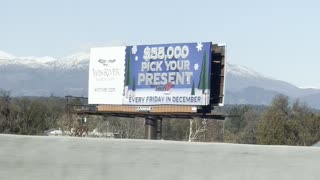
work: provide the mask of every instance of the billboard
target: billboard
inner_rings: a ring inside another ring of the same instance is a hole
[[[179,43],[169,44],[145,45],[98,48],[92,48],[90,58],[89,81],[89,104],[111,104],[134,105],[210,105],[210,99],[211,50],[212,46],[211,42],[200,42],[198,43]]]
[[[124,86],[125,59],[126,54],[125,53],[126,47],[106,47],[104,48],[95,48],[91,49],[90,57],[89,70],[89,81],[88,94],[89,92],[88,101],[89,104],[116,104],[121,105]]]

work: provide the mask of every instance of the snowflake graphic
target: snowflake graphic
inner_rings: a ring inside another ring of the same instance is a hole
[[[137,47],[137,46],[133,46],[132,49],[132,54],[136,54],[138,50]]]
[[[135,56],[135,61],[138,61],[138,56]]]
[[[201,42],[197,43],[196,49],[197,47],[198,52],[201,51],[202,51],[203,44]]]
[[[199,65],[196,63],[194,66],[194,70],[197,71],[199,69]]]

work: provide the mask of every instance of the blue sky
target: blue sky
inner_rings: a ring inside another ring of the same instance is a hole
[[[320,87],[319,71],[320,67],[319,49],[320,33],[320,1],[269,0],[265,1],[244,0],[240,1],[236,0],[231,1],[201,0],[193,1],[183,0],[163,0],[159,1],[141,0],[130,1],[118,0],[108,1],[90,0],[56,0],[52,1],[46,0],[0,0],[0,50],[19,56],[45,56],[62,57],[80,51],[89,51],[90,47],[109,45],[162,43],[210,41],[228,44],[228,60],[232,63],[246,66],[268,76],[278,79],[287,81],[301,87]]]

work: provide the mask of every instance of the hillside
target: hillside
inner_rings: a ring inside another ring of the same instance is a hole
[[[0,88],[10,90],[13,96],[48,96],[52,95],[63,96],[67,95],[82,96],[87,96],[89,56],[89,53],[78,53],[64,57],[59,59],[51,57],[19,57],[0,51],[0,73],[1,81]],[[303,89],[284,81],[273,79],[259,73],[246,67],[228,63],[227,65],[226,84],[226,103],[231,104],[269,104],[274,96],[278,94],[288,95],[293,100],[297,98],[315,108],[320,108],[320,89]]]

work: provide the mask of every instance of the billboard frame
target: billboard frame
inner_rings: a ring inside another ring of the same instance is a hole
[[[211,67],[210,82],[210,104],[205,106],[201,105],[101,105],[97,104],[93,105],[71,105],[66,109],[71,109],[72,113],[82,116],[93,115],[108,116],[125,117],[130,118],[141,117],[145,118],[145,139],[161,139],[162,127],[162,118],[171,118],[190,119],[199,118],[217,120],[224,120],[226,116],[220,113],[212,112],[215,106],[224,106],[225,88],[226,60],[226,44],[211,44],[211,58],[210,62]],[[69,96],[68,99],[73,98]]]
[[[108,113],[113,114],[120,114],[127,113],[139,115],[140,114],[146,114],[151,115],[155,114],[160,115],[157,113],[172,113],[170,114],[180,113],[195,114],[200,113],[203,115],[209,113],[209,115],[215,106],[224,106],[225,86],[226,56],[225,58],[226,50],[226,44],[212,44],[211,49],[211,58],[210,63],[211,61],[210,88],[210,104],[205,106],[201,105],[113,105],[109,104],[97,105],[97,112],[108,114]]]

